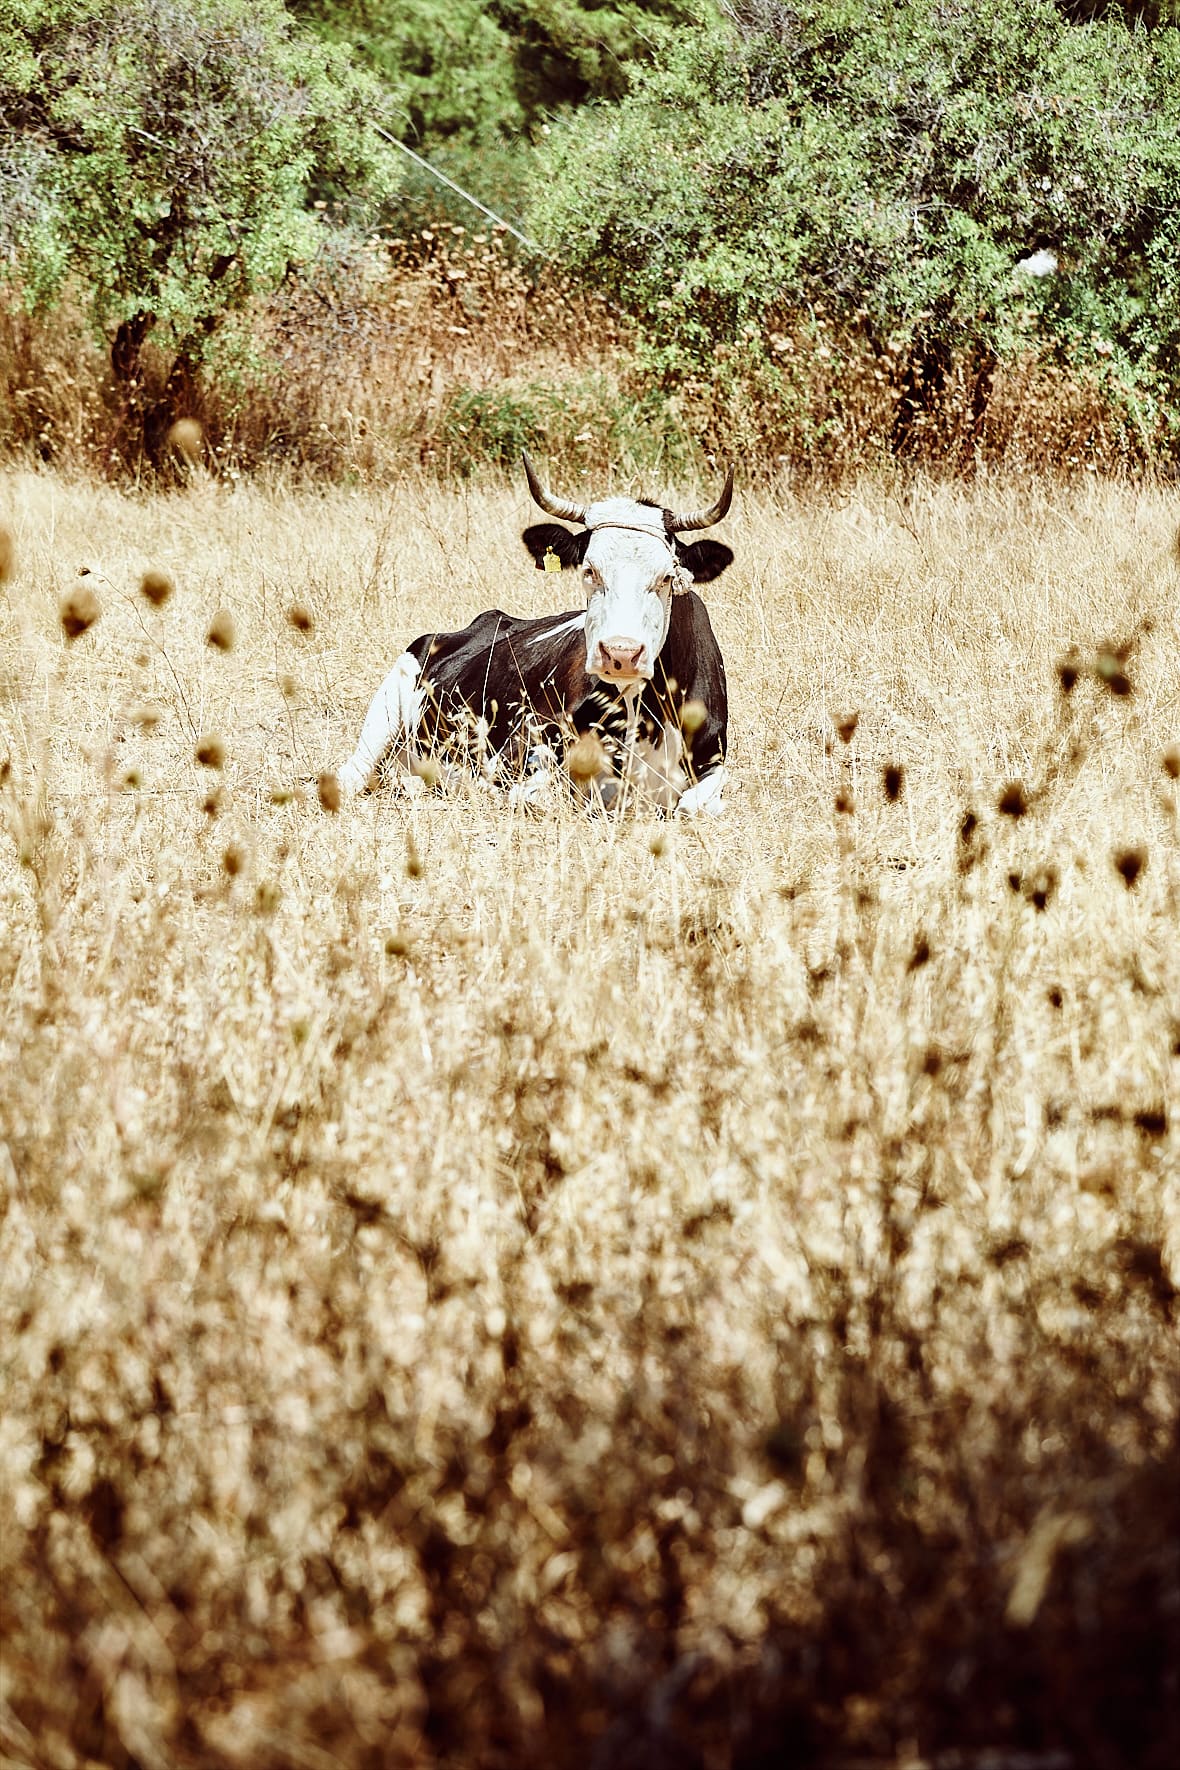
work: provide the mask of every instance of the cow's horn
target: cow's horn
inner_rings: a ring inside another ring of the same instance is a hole
[[[706,528],[722,520],[728,512],[732,499],[734,476],[734,467],[730,465],[723,488],[716,503],[707,509],[688,513],[668,513],[665,518],[666,532],[675,533]]]
[[[522,450],[522,456],[531,495],[538,506],[547,512],[566,521],[582,522],[585,517],[587,506],[555,497],[541,482],[527,452]]]

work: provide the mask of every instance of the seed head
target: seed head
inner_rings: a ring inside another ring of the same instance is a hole
[[[1001,814],[1016,819],[1024,816],[1029,809],[1026,795],[1022,783],[1014,780],[1005,786],[998,801],[997,808]]]
[[[269,916],[277,910],[281,897],[281,889],[275,881],[263,880],[258,883],[254,896],[254,906],[257,913],[264,916]]]
[[[200,458],[203,451],[203,432],[201,424],[193,418],[180,418],[174,422],[167,433],[166,442],[178,455],[191,463],[196,463]]]
[[[896,802],[901,795],[904,785],[904,769],[900,764],[885,764],[883,771],[883,788],[886,799],[890,802]]]
[[[15,572],[15,543],[10,530],[0,523],[0,585],[10,581]]]
[[[566,766],[571,779],[581,784],[585,784],[597,777],[606,766],[607,760],[605,749],[597,734],[590,732],[581,735],[571,747],[566,758]]]
[[[1128,890],[1133,888],[1147,864],[1147,850],[1142,847],[1129,847],[1122,850],[1116,851],[1113,857],[1113,863]]]
[[[1172,744],[1166,748],[1163,754],[1162,762],[1165,773],[1172,779],[1180,778],[1180,744]]]
[[[287,612],[287,622],[297,631],[305,634],[313,632],[314,627],[314,619],[310,611],[303,604],[296,603],[291,605]]]
[[[236,877],[241,871],[245,863],[245,854],[243,849],[238,843],[230,843],[225,850],[222,857],[222,867],[227,876],[231,878]]]
[[[1132,684],[1122,668],[1124,658],[1114,651],[1103,651],[1098,654],[1095,665],[1095,673],[1098,679],[1112,695],[1123,697],[1132,694]]]
[[[430,756],[423,756],[415,759],[411,765],[411,771],[417,778],[421,779],[427,788],[433,790],[439,785],[442,777],[442,770],[437,760]]]
[[[415,879],[420,878],[423,873],[422,861],[411,833],[407,833],[406,848],[406,878]]]
[[[1030,876],[1023,881],[1023,895],[1037,912],[1043,912],[1055,892],[1058,882],[1058,874],[1056,868],[1047,864],[1040,867]]]
[[[329,813],[335,813],[339,811],[342,801],[341,788],[337,777],[334,773],[326,771],[318,776],[317,787],[318,796],[321,807]]]
[[[221,608],[214,615],[206,636],[206,641],[210,646],[223,652],[228,652],[233,649],[236,633],[233,617],[227,609]]]
[[[142,703],[133,708],[129,716],[130,722],[136,725],[146,734],[153,732],[160,722],[161,714],[159,709],[148,703]]]
[[[1068,658],[1059,662],[1057,668],[1060,687],[1063,694],[1068,696],[1072,691],[1078,679],[1079,671],[1077,662],[1072,658]]]
[[[680,720],[682,729],[690,738],[703,726],[707,718],[707,709],[704,703],[698,699],[690,699],[685,701],[681,709]]]
[[[199,738],[195,751],[196,760],[202,765],[211,769],[220,770],[224,765],[226,757],[225,747],[221,739],[212,733]]]
[[[63,600],[60,610],[61,626],[68,642],[72,642],[81,636],[101,617],[101,606],[95,593],[88,585],[81,583],[73,588]]]
[[[931,957],[931,949],[927,937],[923,934],[918,934],[907,967],[908,972],[914,972],[927,964]]]
[[[202,809],[205,815],[211,819],[215,818],[219,815],[223,805],[223,799],[220,790],[214,789],[207,794],[202,802]]]
[[[857,729],[859,721],[859,711],[855,711],[842,715],[835,722],[837,734],[842,742],[846,745],[850,743]]]
[[[158,608],[163,606],[173,593],[174,586],[168,575],[162,571],[152,568],[142,574],[140,585],[140,593],[152,606]]]

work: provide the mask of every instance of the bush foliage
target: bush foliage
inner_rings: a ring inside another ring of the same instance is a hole
[[[646,316],[656,365],[678,374],[691,364],[746,368],[752,359],[781,380],[780,349],[793,326],[855,330],[881,355],[901,350],[911,358],[910,410],[921,412],[938,399],[954,351],[974,353],[982,414],[994,361],[1038,344],[1130,400],[1146,431],[1174,428],[1180,361],[1180,35],[1133,30],[1114,18],[1073,27],[1048,0],[1004,0],[989,9],[923,0],[824,0],[795,6],[755,0],[734,7],[731,25],[673,39],[659,65],[635,69],[628,98],[575,116],[556,134],[534,216],[559,253]],[[1060,273],[1038,278],[1015,268],[1038,248],[1052,248]]]
[[[314,201],[321,183],[365,193],[366,200],[393,192],[397,174],[390,152],[362,122],[381,98],[377,84],[354,68],[345,52],[297,33],[279,0],[186,0],[163,9],[142,0],[20,0],[0,48],[0,267],[17,276],[27,301],[44,306],[58,299],[71,282],[82,287],[100,332],[119,338],[130,368],[150,331],[193,359],[225,315],[314,255],[321,224]]]

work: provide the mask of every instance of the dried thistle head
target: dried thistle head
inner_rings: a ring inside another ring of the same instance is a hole
[[[168,430],[166,437],[167,445],[178,455],[191,464],[195,464],[201,457],[204,445],[203,429],[199,421],[190,417],[183,417],[175,421]]]
[[[1063,695],[1069,696],[1077,682],[1080,670],[1076,655],[1071,654],[1058,662],[1057,671],[1060,689]]]
[[[853,711],[836,717],[834,722],[837,734],[843,744],[848,745],[854,736],[859,724],[859,711]]]
[[[0,585],[9,582],[14,575],[16,555],[14,538],[10,530],[4,525],[0,523]]]
[[[314,629],[314,617],[310,611],[304,604],[294,603],[288,608],[286,618],[289,624],[298,632],[305,634],[311,633]]]
[[[231,878],[236,877],[242,870],[245,864],[245,852],[240,844],[231,842],[226,848],[222,857],[222,868],[226,875]]]
[[[1029,806],[1023,783],[1017,780],[1006,784],[1001,793],[997,802],[997,808],[1001,814],[1017,820],[1028,813]]]
[[[887,763],[883,769],[883,789],[886,799],[892,803],[897,801],[901,795],[904,787],[904,768],[901,764]]]
[[[216,734],[206,734],[199,739],[195,748],[195,758],[201,765],[218,771],[225,765],[226,753],[223,741]]]
[[[1043,912],[1056,890],[1059,880],[1057,869],[1051,864],[1043,864],[1022,881],[1022,894],[1037,912]]]
[[[1116,851],[1112,858],[1115,869],[1123,879],[1125,887],[1129,890],[1134,887],[1146,866],[1148,858],[1146,849],[1141,846],[1134,846]]]
[[[71,643],[85,633],[101,616],[101,606],[95,593],[87,584],[79,583],[67,594],[60,606],[59,617],[66,640]]]
[[[1162,758],[1162,765],[1167,776],[1174,780],[1180,778],[1180,744],[1172,744],[1165,748]]]
[[[223,652],[232,651],[236,637],[235,623],[229,610],[222,607],[214,615],[206,635],[206,642],[212,647]]]
[[[592,731],[581,735],[570,748],[566,758],[566,766],[571,779],[579,784],[584,785],[597,777],[607,765],[606,751],[598,735]]]
[[[1133,692],[1133,685],[1123,669],[1126,653],[1122,648],[1118,650],[1106,650],[1099,652],[1095,662],[1095,674],[1099,682],[1113,695],[1124,698]]]
[[[342,800],[341,788],[337,776],[328,770],[319,775],[317,782],[317,791],[320,805],[326,812],[335,813],[339,811]]]
[[[140,592],[147,602],[157,608],[162,607],[173,594],[174,586],[169,576],[163,571],[150,567],[141,577]]]

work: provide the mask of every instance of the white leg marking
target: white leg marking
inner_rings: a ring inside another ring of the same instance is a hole
[[[375,694],[366,715],[356,749],[353,754],[337,771],[341,790],[349,796],[364,791],[372,775],[392,747],[405,744],[416,729],[424,698],[424,691],[416,687],[421,667],[411,653],[406,652],[399,657]]]
[[[663,728],[657,742],[637,741],[630,763],[629,776],[648,805],[665,810],[673,810],[680,800],[687,779],[680,765],[683,743],[679,729],[670,725]]]
[[[724,766],[718,766],[707,774],[695,785],[682,794],[677,807],[678,811],[690,816],[701,814],[716,816],[723,812],[722,794],[727,781],[727,771]]]
[[[557,758],[548,744],[536,744],[528,753],[526,760],[526,774],[508,789],[508,800],[513,805],[529,805],[547,802],[553,795],[555,784],[555,770]]]

